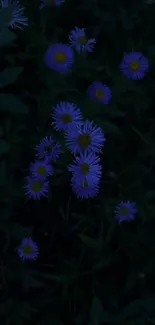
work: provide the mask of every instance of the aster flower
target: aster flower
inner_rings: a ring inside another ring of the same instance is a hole
[[[75,27],[75,29],[71,31],[70,35],[69,36],[69,41],[72,47],[75,48],[78,53],[85,52],[93,52],[94,48],[95,43],[96,45],[96,40],[94,39],[88,39],[86,35],[85,30],[86,29],[82,28]]]
[[[88,155],[85,151],[84,153],[80,153],[79,157],[76,157],[74,161],[74,163],[69,165],[68,170],[73,173],[73,177],[77,177],[78,181],[85,181],[85,180],[90,183],[90,182],[94,182],[95,184],[100,180],[102,172],[101,171],[102,168],[101,167],[99,164],[100,160],[99,156],[98,158],[94,153],[88,153]]]
[[[11,13],[10,19],[8,23],[8,27],[9,26],[14,29],[16,28],[23,29],[21,26],[28,26],[28,20],[27,18],[23,16],[24,9],[25,8],[21,6],[19,0],[1,0],[1,7],[4,8],[9,8],[10,10],[10,15]]]
[[[86,120],[81,126],[73,128],[68,129],[65,136],[66,141],[66,145],[71,152],[75,155],[81,153],[79,152],[83,152],[90,153],[88,152],[100,153],[101,151],[102,146],[104,145],[105,139],[104,135],[101,128],[96,126],[93,126],[93,122]]]
[[[44,180],[49,176],[53,174],[53,168],[49,162],[49,161],[47,158],[43,160],[37,160],[33,163],[31,163],[30,168],[31,173],[33,178],[37,179],[38,181],[38,179],[43,181]]]
[[[36,260],[39,254],[38,245],[30,238],[24,238],[18,248],[17,251],[19,258],[23,260]]]
[[[51,161],[55,162],[59,157],[62,152],[61,150],[61,146],[57,143],[54,140],[51,136],[46,136],[41,140],[39,145],[36,146],[35,150],[37,151],[36,156],[40,159],[48,158]]]
[[[132,52],[125,55],[120,65],[120,68],[123,74],[130,79],[136,80],[137,79],[143,79],[145,75],[145,74],[149,69],[149,62],[147,58],[140,52]]]
[[[50,69],[56,71],[54,72],[64,73],[69,71],[71,67],[74,62],[74,53],[72,49],[69,45],[60,43],[56,43],[56,44],[51,45],[47,50],[44,57],[45,65]]]
[[[78,125],[82,124],[82,115],[80,111],[81,110],[77,108],[75,104],[67,102],[60,102],[60,103],[56,105],[54,113],[51,114],[54,120],[55,121],[51,124],[55,127],[55,129],[59,131],[61,130],[66,131],[70,125]]]
[[[102,103],[103,104],[108,104],[111,98],[111,91],[109,87],[105,85],[104,85],[100,82],[94,82],[89,86],[88,91],[88,95],[91,100]]]
[[[49,183],[46,181],[42,181],[33,177],[27,177],[26,180],[26,185],[24,186],[25,192],[26,195],[31,199],[38,200],[42,197],[47,197],[49,187]]]
[[[64,2],[64,0],[41,0],[41,4],[40,9],[42,9],[42,8],[47,6],[48,7],[54,7],[61,6]]]
[[[116,206],[115,213],[115,219],[120,223],[124,221],[128,222],[132,220],[134,220],[135,213],[137,212],[136,205],[135,203],[128,201],[122,201]]]
[[[76,177],[78,176],[73,176],[71,180],[71,184],[73,192],[76,194],[77,198],[85,199],[92,198],[98,195],[99,189],[99,181],[95,182],[94,179],[90,180],[92,179],[87,180],[87,179],[84,180],[80,179],[80,180]]]

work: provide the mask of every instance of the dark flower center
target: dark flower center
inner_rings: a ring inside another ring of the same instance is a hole
[[[80,145],[83,149],[86,149],[91,143],[91,136],[88,134],[83,134],[79,136],[78,141]]]
[[[81,164],[80,168],[81,166],[81,170],[82,174],[88,174],[90,169],[89,165],[86,163],[82,163],[84,164]]]
[[[88,40],[85,36],[81,36],[80,38],[79,36],[78,42],[82,45],[86,45],[88,41]]]
[[[55,58],[58,63],[62,64],[66,62],[66,55],[64,53],[60,52],[58,52],[57,54],[56,52]]]
[[[140,63],[137,61],[133,61],[130,66],[131,68],[131,70],[135,71],[135,72],[139,70],[140,68]]]
[[[31,255],[32,253],[32,247],[28,244],[24,246],[23,249],[23,253],[27,255]]]
[[[72,116],[68,114],[64,114],[62,117],[62,120],[65,124],[73,122],[72,121]]]
[[[37,181],[33,181],[32,185],[31,186],[33,192],[40,192],[42,188],[42,183]]]

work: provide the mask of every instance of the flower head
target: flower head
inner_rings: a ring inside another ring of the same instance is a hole
[[[30,238],[24,238],[19,246],[17,250],[18,256],[19,254],[20,259],[25,260],[36,260],[39,254],[39,252],[37,244]]]
[[[102,168],[101,167],[99,164],[100,160],[99,156],[98,158],[94,153],[88,153],[88,155],[86,152],[79,154],[79,157],[76,157],[73,164],[69,165],[68,170],[73,173],[73,176],[77,178],[79,182],[87,180],[90,184],[92,182],[96,183],[100,180],[102,172],[101,171]]]
[[[88,95],[91,100],[105,104],[108,104],[111,98],[111,91],[109,87],[105,85],[104,85],[100,82],[94,82],[89,86],[88,91]]]
[[[132,52],[125,55],[120,65],[120,68],[123,74],[130,79],[136,80],[137,79],[143,79],[145,75],[145,74],[149,69],[149,62],[147,58],[140,52]]]
[[[10,10],[10,18],[8,23],[8,27],[9,26],[14,29],[16,28],[23,29],[21,26],[28,26],[28,20],[27,18],[23,16],[24,9],[25,8],[21,6],[19,0],[1,0],[1,7],[4,8],[9,8]]]
[[[71,31],[70,35],[69,36],[69,41],[72,47],[75,48],[78,53],[85,52],[93,52],[94,48],[95,43],[96,45],[96,40],[94,39],[88,39],[86,35],[85,30],[86,29],[82,28],[75,27],[75,29]]]
[[[70,46],[66,44],[58,43],[52,45],[46,50],[44,61],[45,59],[45,65],[50,69],[56,71],[54,72],[64,73],[69,71],[71,67],[74,62],[74,53]]]
[[[56,130],[62,130],[66,131],[67,130],[69,126],[76,125],[80,125],[82,120],[82,115],[80,111],[81,110],[77,108],[75,104],[67,102],[60,102],[60,103],[56,105],[54,112],[51,114],[54,120],[55,121],[51,124],[55,127]]]
[[[42,181],[33,177],[27,177],[26,180],[26,185],[24,186],[25,192],[26,195],[31,199],[38,200],[42,197],[47,197],[49,187],[49,183],[46,181]]]
[[[41,140],[39,145],[36,146],[35,150],[37,151],[36,156],[40,159],[48,158],[51,161],[55,162],[59,157],[62,151],[61,150],[61,146],[57,143],[54,140],[51,136],[46,136]]]
[[[100,153],[101,151],[102,146],[104,145],[105,139],[104,135],[101,128],[96,126],[93,126],[93,122],[86,120],[81,126],[73,128],[71,128],[67,131],[65,136],[66,140],[66,144],[69,150],[75,154],[75,155],[81,153],[79,152],[84,152],[88,153],[91,152],[96,153]]]
[[[134,220],[134,216],[137,211],[135,203],[128,201],[122,201],[116,206],[115,213],[115,219],[118,220],[119,223],[124,222],[128,222],[132,220]]]
[[[61,6],[64,2],[64,0],[41,0],[41,4],[40,9],[42,9],[42,8],[47,6],[48,7],[54,7]]]
[[[53,168],[48,159],[43,159],[45,160],[38,160],[33,163],[31,163],[30,168],[31,173],[33,178],[37,179],[38,180],[42,180],[42,181],[46,179],[48,176],[53,174]]]
[[[92,179],[93,180],[89,179],[90,180],[85,179],[85,180],[80,179],[79,180],[77,176],[73,176],[71,180],[71,184],[73,192],[75,193],[78,198],[85,199],[92,198],[98,195],[99,189],[99,183],[98,181],[96,182]]]

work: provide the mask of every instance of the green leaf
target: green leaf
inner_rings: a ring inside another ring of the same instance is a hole
[[[99,297],[94,297],[93,299],[91,311],[90,316],[91,321],[92,325],[98,325],[102,323],[103,308],[101,302],[98,298]]]
[[[0,96],[0,111],[7,111],[13,114],[21,113],[22,114],[26,114],[28,113],[28,109],[18,98],[11,94],[5,94],[1,93]]]
[[[23,67],[10,67],[12,68],[7,68],[1,72],[0,73],[0,87],[3,87],[9,84],[11,84],[15,82],[23,70]]]
[[[11,31],[10,30],[5,28],[6,29],[3,29],[0,33],[0,47],[9,46],[7,45],[12,45],[12,41],[13,43],[17,38],[16,34],[15,34]]]
[[[9,6],[7,7],[3,7],[5,8],[0,9],[0,29],[1,29],[7,26],[10,21],[11,21],[12,17],[12,12]]]
[[[83,234],[79,234],[78,236],[88,248],[90,248],[94,250],[98,250],[100,245],[99,241],[87,236]]]
[[[0,139],[0,155],[3,155],[9,152],[9,147],[8,143],[4,140]]]

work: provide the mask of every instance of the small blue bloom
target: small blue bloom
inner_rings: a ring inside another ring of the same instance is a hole
[[[137,212],[136,205],[135,203],[128,201],[122,201],[116,206],[115,213],[115,219],[118,220],[119,223],[124,222],[128,222],[132,220],[134,220],[135,213]]]
[[[108,104],[111,98],[111,91],[109,87],[105,85],[104,85],[100,82],[94,82],[89,86],[88,91],[88,95],[91,100],[102,103],[103,104]]]
[[[10,20],[7,25],[14,29],[16,28],[23,29],[21,26],[28,26],[28,18],[24,17],[23,14],[25,8],[21,6],[19,0],[1,0],[1,7],[4,8],[9,8],[11,16],[10,15]]]
[[[64,0],[41,0],[41,4],[40,9],[42,9],[42,8],[47,6],[48,7],[52,7],[50,8],[60,6],[64,3]]]
[[[102,171],[101,172],[102,169],[100,165],[99,166],[100,158],[98,157],[93,153],[89,153],[83,152],[85,153],[80,153],[80,155],[76,157],[73,164],[69,165],[68,170],[73,173],[73,177],[77,177],[78,181],[84,181],[86,180],[91,186],[91,181],[92,183],[96,183],[101,179]]]
[[[71,184],[73,192],[76,194],[77,198],[85,199],[92,198],[98,195],[99,189],[99,184],[98,180],[96,183],[94,180],[89,180],[89,181],[85,179],[85,180],[78,179],[77,176],[73,176],[71,180]]]
[[[120,68],[123,74],[130,79],[136,80],[137,79],[143,79],[145,75],[145,74],[149,69],[149,62],[147,58],[140,52],[132,52],[125,55],[120,65]]]
[[[58,143],[57,144],[51,136],[46,136],[41,140],[39,145],[36,146],[35,150],[37,151],[36,156],[37,157],[40,159],[48,158],[51,161],[55,162],[59,157],[62,152],[61,147]]]
[[[47,177],[52,175],[53,173],[53,168],[48,159],[43,159],[45,160],[38,160],[33,163],[31,163],[30,167],[30,171],[32,175],[32,177],[38,180],[42,180],[42,181],[46,179]]]
[[[24,238],[18,248],[17,251],[19,258],[23,260],[35,260],[37,259],[39,254],[38,245],[30,238]]]
[[[24,186],[25,192],[26,195],[31,199],[38,200],[42,197],[47,197],[48,192],[49,188],[49,182],[47,181],[42,181],[33,177],[26,177],[26,185]]]
[[[55,128],[57,131],[64,130],[62,131],[67,131],[68,127],[75,125],[79,125],[82,124],[82,115],[80,111],[81,110],[77,108],[75,104],[67,102],[60,102],[60,103],[56,105],[54,113],[51,114],[54,120],[54,121],[52,124]]]
[[[86,35],[85,30],[86,29],[82,28],[75,27],[75,29],[71,31],[70,35],[69,36],[69,41],[72,47],[75,48],[78,53],[85,52],[93,52],[94,48],[95,43],[96,45],[96,40],[94,39],[88,39]]]
[[[68,129],[65,136],[66,141],[66,145],[71,152],[75,155],[81,153],[79,152],[84,152],[88,153],[91,152],[96,153],[100,153],[105,141],[105,138],[101,128],[96,126],[93,126],[93,122],[86,120],[81,126],[73,128]]]
[[[56,43],[56,44],[51,45],[47,50],[44,57],[45,65],[50,69],[55,71],[56,72],[60,73],[64,73],[69,71],[74,62],[74,53],[72,49],[69,45],[60,43]]]

